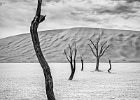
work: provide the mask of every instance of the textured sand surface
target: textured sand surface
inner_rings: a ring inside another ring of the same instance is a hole
[[[109,64],[107,63],[101,63],[100,65],[100,69],[104,72],[94,72],[95,67],[95,63],[85,63],[84,66],[84,71],[81,71],[81,64],[79,63],[77,64],[74,78],[71,82],[68,79],[70,75],[70,67],[69,63],[49,63],[51,70],[54,82],[54,91],[56,98],[56,100],[140,100],[140,64],[138,63],[112,63],[112,68],[111,73],[110,75],[107,71]],[[13,64],[9,63],[1,63],[0,66],[0,100],[46,100],[44,78],[42,70],[39,63],[14,63]]]
[[[67,61],[63,52],[68,46],[68,44],[72,44],[75,41],[77,44],[78,51],[77,60],[79,63],[79,58],[80,54],[84,54],[84,61],[87,62],[95,62],[95,58],[90,50],[89,46],[86,44],[90,43],[88,39],[90,38],[94,41],[97,36],[98,33],[99,35],[99,29],[91,28],[78,27],[78,28],[63,29],[55,30],[51,30],[40,32],[39,35],[41,47],[47,61],[52,62],[67,62]],[[112,59],[112,62],[140,62],[140,32],[138,31],[131,31],[107,29],[103,29],[104,33],[104,35],[101,41],[103,42],[104,41],[108,40],[111,45],[109,51],[105,54],[101,60],[101,62],[107,62],[107,59],[110,58]],[[6,38],[0,40],[0,62],[11,63],[17,63],[30,62],[28,63],[38,62],[33,47],[30,34],[21,34],[23,35],[19,35]]]

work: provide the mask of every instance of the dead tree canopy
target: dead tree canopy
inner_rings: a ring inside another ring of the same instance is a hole
[[[43,15],[41,15],[41,8],[42,0],[38,0],[38,4],[36,14],[32,22],[31,21],[30,31],[31,35],[34,48],[34,49],[36,53],[36,55],[41,66],[42,67],[45,79],[46,93],[48,100],[55,100],[55,98],[53,90],[53,80],[51,75],[50,68],[46,60],[45,59],[40,47],[40,44],[38,34],[37,29],[40,23],[44,21],[45,20],[45,16]]]
[[[71,45],[68,46],[68,49],[70,50],[66,50],[65,48],[64,53],[67,59],[70,64],[71,68],[71,74],[69,78],[69,80],[72,80],[74,76],[76,67],[76,56],[77,54],[76,43],[74,43],[74,47]]]
[[[110,45],[107,44],[107,41],[103,42],[101,42],[102,37],[103,35],[103,31],[101,31],[101,32],[95,40],[94,42],[92,39],[90,39],[88,40],[92,43],[90,44],[88,44],[92,52],[96,59],[96,66],[95,71],[99,71],[99,65],[100,59],[108,49]]]

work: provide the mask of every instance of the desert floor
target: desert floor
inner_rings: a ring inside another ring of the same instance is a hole
[[[56,100],[140,100],[140,63],[112,63],[112,70],[110,74],[106,71],[109,67],[109,63],[101,63],[100,66],[100,70],[102,70],[102,72],[96,72],[94,71],[95,67],[95,63],[85,63],[84,66],[84,71],[81,71],[81,64],[79,63],[78,62],[75,74],[74,79],[71,81],[68,80],[70,73],[70,67],[69,63],[49,63],[51,70],[54,82],[54,90],[56,98]],[[44,79],[41,67],[38,63],[1,63],[0,66],[0,100],[46,100],[45,89]]]

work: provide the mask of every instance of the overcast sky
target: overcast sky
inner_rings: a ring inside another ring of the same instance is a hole
[[[46,15],[47,16],[45,21],[44,22],[40,24],[39,30],[56,29],[60,28],[79,27],[93,27],[111,28],[116,29],[135,30],[140,31],[140,0],[41,0],[43,1],[42,10],[42,14]],[[38,0],[0,0],[0,38],[19,34],[24,33],[29,33],[30,22],[31,22],[35,14],[37,3]]]

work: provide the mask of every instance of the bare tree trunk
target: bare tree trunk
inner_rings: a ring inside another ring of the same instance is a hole
[[[108,72],[108,73],[112,73],[110,71],[112,67],[110,58],[109,60],[110,69],[109,67]]]
[[[36,14],[32,22],[31,21],[30,31],[31,35],[34,48],[34,49],[36,53],[36,55],[41,66],[42,67],[45,79],[46,94],[48,99],[49,100],[55,100],[55,98],[53,90],[53,80],[51,75],[50,68],[47,62],[44,57],[40,47],[40,43],[39,41],[37,29],[39,25],[39,23],[40,23],[45,20],[45,16],[41,15],[40,16],[41,10],[41,8],[42,0],[38,0],[38,5],[37,9]]]
[[[71,71],[72,71],[70,76],[69,79],[70,80],[72,80],[74,76],[76,67],[76,55],[77,53],[76,44],[75,42],[74,54],[74,58],[70,60],[74,62],[72,63],[71,61]]]
[[[72,80],[74,76],[75,70],[73,66],[72,62],[70,63],[71,69],[71,74],[69,78],[69,80]]]
[[[82,66],[81,70],[82,72],[84,67],[83,64],[83,60],[82,62]]]
[[[84,67],[83,64],[83,59],[81,57],[81,62],[82,66],[81,70],[82,72]]]
[[[76,69],[72,69],[71,76],[70,74],[69,80],[72,80],[74,76],[75,70]]]
[[[99,71],[99,57],[97,57],[96,60],[96,67],[95,71]]]

